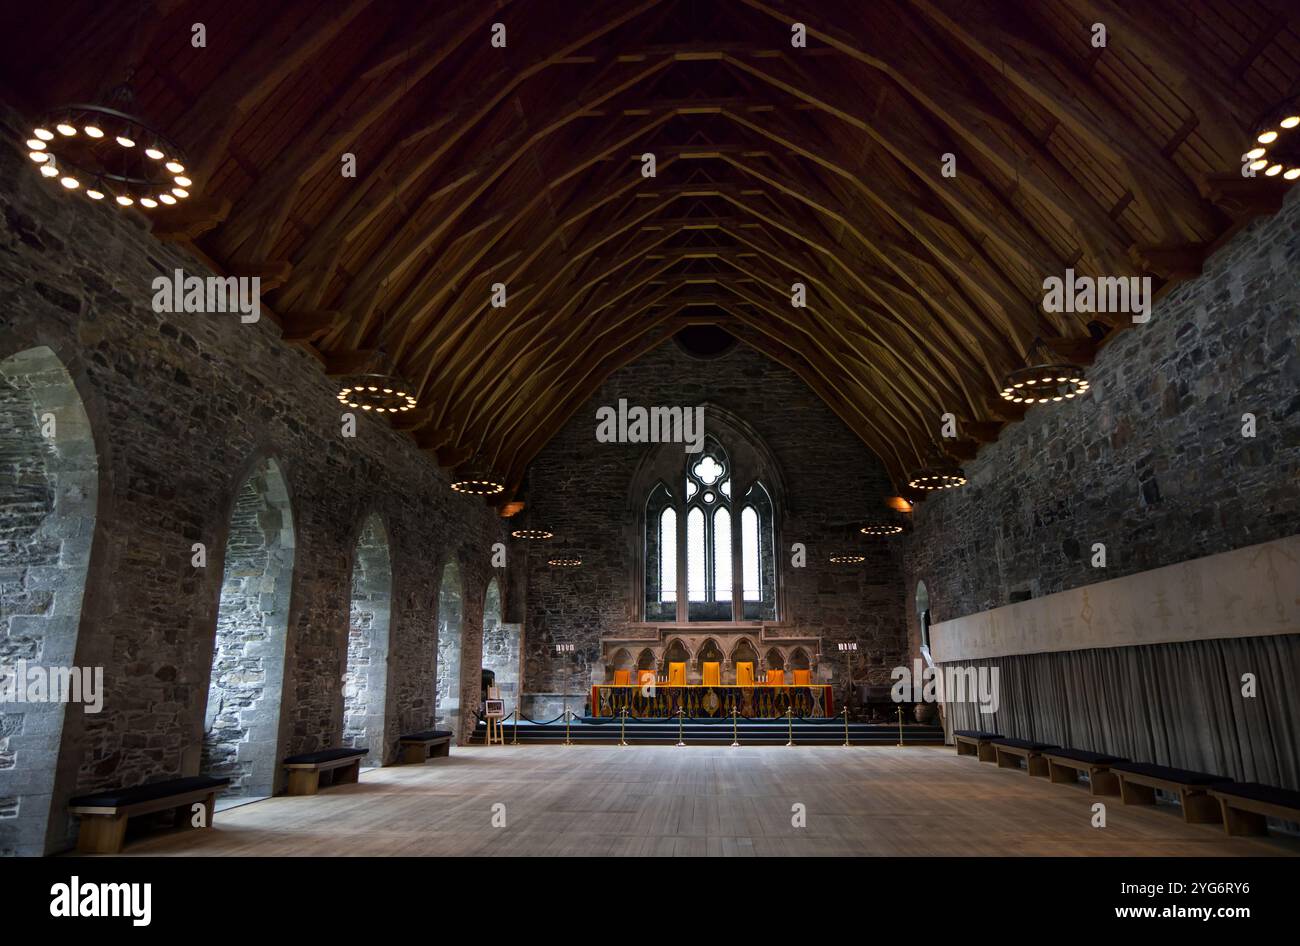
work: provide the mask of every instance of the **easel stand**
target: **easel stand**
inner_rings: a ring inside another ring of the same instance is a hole
[[[498,717],[487,717],[487,745],[505,745],[504,739],[502,720]]]

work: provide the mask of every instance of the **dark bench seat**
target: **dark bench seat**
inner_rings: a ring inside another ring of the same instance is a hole
[[[1208,792],[1219,801],[1225,830],[1228,835],[1263,835],[1267,833],[1267,818],[1271,817],[1290,822],[1300,822],[1300,792],[1256,783],[1231,782],[1213,786]]]
[[[359,782],[360,760],[369,753],[367,748],[336,748],[291,756],[284,759],[282,765],[288,772],[289,779],[287,791],[289,795],[315,795],[322,786]]]
[[[69,812],[80,817],[77,848],[82,853],[113,854],[121,851],[129,818],[167,810],[174,810],[176,826],[182,828],[210,828],[213,822],[216,793],[230,783],[230,779],[204,776],[192,776],[149,783],[141,785],[76,796],[69,801]],[[199,803],[205,809],[199,825],[195,825],[193,807]]]
[[[398,741],[401,752],[401,760],[404,764],[425,762],[429,758],[449,756],[452,732],[443,730],[430,730],[401,736]]]
[[[1045,751],[1057,749],[1054,745],[1032,741],[1012,738],[1001,738],[992,741],[996,756],[997,766],[1005,768],[1020,768],[1020,759],[1024,759],[1026,769],[1032,777],[1049,777],[1049,766],[1043,754]]]
[[[958,755],[976,755],[980,761],[989,762],[996,762],[996,753],[992,744],[993,740],[1002,739],[1001,734],[972,730],[954,730],[953,735]]]
[[[1221,807],[1208,793],[1209,787],[1231,781],[1219,775],[1145,763],[1123,762],[1112,765],[1112,773],[1119,779],[1121,797],[1124,804],[1155,805],[1157,788],[1178,796],[1185,823],[1218,823],[1222,821]]]
[[[1126,762],[1124,758],[1083,750],[1068,748],[1058,748],[1043,753],[1048,763],[1050,781],[1056,783],[1073,783],[1078,781],[1078,774],[1085,771],[1088,775],[1090,795],[1115,795],[1120,793],[1118,778],[1110,770],[1114,764]]]

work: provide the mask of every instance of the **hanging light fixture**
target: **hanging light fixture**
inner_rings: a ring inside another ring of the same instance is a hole
[[[579,567],[582,563],[579,557],[573,556],[571,557],[561,557],[553,558],[548,561],[548,565],[552,567],[563,568],[570,568]]]
[[[882,523],[872,523],[861,526],[859,532],[865,535],[876,537],[897,535],[904,531],[902,524],[881,522]]]
[[[961,468],[951,467],[929,467],[916,472],[907,480],[910,488],[922,490],[942,490],[955,488],[963,486],[968,482]]]
[[[1069,400],[1086,392],[1090,386],[1081,368],[1073,365],[1057,364],[1027,366],[1009,374],[1000,393],[1004,400],[1014,403],[1033,404]]]
[[[553,533],[543,529],[519,529],[511,532],[511,536],[518,539],[533,540],[547,540],[553,538]]]
[[[172,205],[191,196],[193,181],[187,174],[188,159],[176,143],[132,112],[134,95],[129,82],[117,86],[109,95],[108,104],[84,103],[64,105],[46,112],[34,126],[26,142],[29,157],[47,178],[57,178],[67,191],[84,194],[94,202],[111,198],[117,206],[153,209],[163,205]]]
[[[852,553],[836,553],[829,556],[829,561],[834,564],[859,564],[865,562],[865,556],[860,554]]]
[[[417,402],[416,396],[407,392],[407,385],[398,378],[396,374],[379,372],[352,375],[345,378],[337,396],[338,401],[350,408],[382,414],[396,414],[415,409]]]
[[[489,496],[505,491],[504,478],[490,470],[484,465],[474,463],[456,470],[450,487],[455,491],[469,495]]]
[[[1268,110],[1252,127],[1252,140],[1244,157],[1249,161],[1248,168],[1258,175],[1292,181],[1300,179],[1300,97],[1288,99]]]

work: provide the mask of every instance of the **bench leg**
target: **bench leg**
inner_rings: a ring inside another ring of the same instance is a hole
[[[980,743],[977,748],[978,759],[982,762],[996,762],[996,747],[987,743]]]
[[[1223,818],[1222,809],[1215,799],[1203,792],[1181,791],[1180,798],[1185,822],[1190,824],[1197,823],[1222,823]]]
[[[1053,783],[1075,783],[1079,780],[1076,770],[1060,764],[1054,761],[1049,760],[1049,780]]]
[[[1120,792],[1122,800],[1125,805],[1155,805],[1155,788],[1131,782],[1120,777]]]
[[[435,758],[442,757],[449,757],[450,753],[450,742],[443,742],[433,746],[432,748],[431,757]]]
[[[127,815],[82,815],[78,836],[77,848],[80,853],[91,854],[115,854],[120,852],[123,844],[128,820]]]
[[[996,754],[996,762],[998,767],[1005,768],[1019,768],[1019,757],[1011,753],[997,749]]]
[[[421,745],[403,745],[401,758],[402,764],[418,764],[423,762],[427,758],[425,748]]]
[[[1257,836],[1267,834],[1266,819],[1263,815],[1256,813],[1233,808],[1226,799],[1220,799],[1223,821],[1226,833],[1230,836]]]
[[[316,795],[319,789],[320,771],[312,769],[290,769],[287,790],[287,794],[295,796]]]
[[[1026,758],[1027,766],[1030,776],[1037,777],[1049,777],[1049,766],[1048,761],[1042,755],[1031,755]]]
[[[956,741],[956,750],[958,756],[969,755],[976,755],[976,747],[968,743],[961,741]]]
[[[1090,793],[1094,795],[1111,796],[1119,794],[1119,784],[1117,776],[1108,770],[1100,771],[1093,769],[1090,773]]]
[[[349,784],[359,782],[360,759],[357,759],[350,763],[335,770],[334,784]]]

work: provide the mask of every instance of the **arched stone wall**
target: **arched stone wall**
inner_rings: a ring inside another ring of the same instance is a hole
[[[438,592],[438,614],[435,711],[436,728],[447,729],[454,733],[453,742],[460,743],[461,661],[464,607],[462,582],[458,563],[453,559],[444,566]]]
[[[73,667],[98,503],[98,460],[89,421],[73,380],[52,350],[42,346],[19,352],[0,364],[0,687],[16,680],[19,660],[41,671]],[[66,713],[90,710],[90,705],[68,706],[60,701],[7,704],[0,713],[0,855],[44,855],[52,815],[51,804]]]
[[[363,764],[382,765],[389,757],[386,719],[389,642],[392,595],[392,569],[387,532],[378,514],[371,514],[365,521],[359,534],[353,562],[346,670],[343,683],[344,719],[343,742],[346,746],[369,749]]]
[[[277,461],[267,458],[258,463],[237,492],[227,538],[205,713],[200,771],[233,780],[225,793],[232,796],[264,796],[272,794],[279,762],[278,748],[288,622],[296,545],[293,515],[285,479]]]

